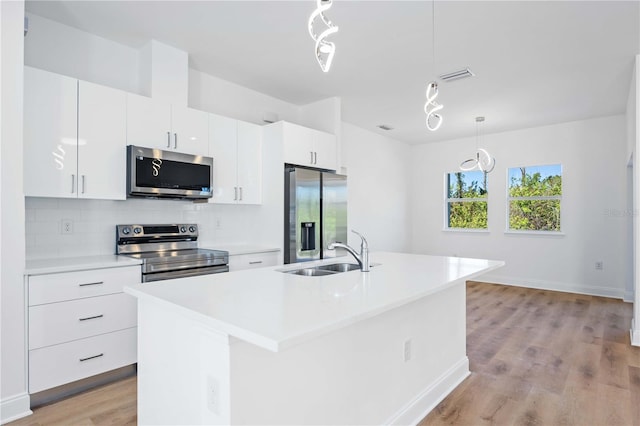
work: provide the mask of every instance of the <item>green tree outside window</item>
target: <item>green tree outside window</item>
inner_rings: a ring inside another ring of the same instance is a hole
[[[479,171],[472,171],[468,172],[455,172],[447,174],[447,227],[454,229],[488,229],[487,215],[488,211],[487,194],[487,173]]]
[[[509,180],[508,196],[509,208],[509,230],[532,231],[540,231],[561,232],[561,222],[562,168],[560,164],[550,165],[510,168],[508,172]]]

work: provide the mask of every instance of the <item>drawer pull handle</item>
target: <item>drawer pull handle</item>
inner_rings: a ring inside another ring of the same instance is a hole
[[[97,315],[83,318],[79,318],[79,321],[85,321],[95,319],[101,318],[105,315],[102,314]]]
[[[250,261],[249,264],[251,265],[256,264],[260,264],[264,262],[261,260],[259,261]]]
[[[104,281],[99,281],[101,282],[95,282],[79,284],[80,287],[86,286],[99,285],[104,284]]]
[[[93,359],[98,358],[104,356],[103,352],[102,354],[101,352],[100,354],[84,358],[80,358],[79,361],[82,362]]]

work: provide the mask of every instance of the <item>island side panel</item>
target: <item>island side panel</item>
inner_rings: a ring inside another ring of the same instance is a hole
[[[445,290],[326,335],[276,353],[233,338],[230,347],[231,424],[351,424],[416,423],[469,374],[466,352],[466,300],[465,283],[461,280]],[[411,339],[411,358],[404,362],[404,341]]]
[[[176,308],[172,308],[169,304],[148,299],[138,299],[138,423],[142,425],[183,424],[229,424],[229,336],[206,327],[203,323],[188,316]]]

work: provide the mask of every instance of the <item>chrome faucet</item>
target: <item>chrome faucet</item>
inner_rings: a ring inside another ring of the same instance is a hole
[[[328,249],[332,250],[339,247],[347,250],[350,254],[354,256],[360,266],[362,272],[369,272],[370,268],[369,261],[369,252],[368,243],[364,236],[357,232],[353,230],[351,231],[361,238],[361,245],[359,254],[351,247],[346,244],[338,242],[334,242],[328,245]]]

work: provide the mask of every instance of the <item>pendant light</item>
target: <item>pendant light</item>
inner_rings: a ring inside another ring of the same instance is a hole
[[[331,66],[335,52],[335,44],[326,40],[328,36],[337,32],[338,32],[338,27],[333,24],[324,14],[332,5],[332,0],[316,0],[316,8],[309,17],[308,24],[308,31],[315,43],[315,52],[316,58],[323,72],[328,72]],[[314,22],[318,16],[327,28],[318,35],[314,30]]]
[[[443,120],[442,116],[438,113],[444,106],[436,102],[436,99],[438,95],[438,85],[435,80],[428,83],[426,91],[426,102],[424,106],[424,111],[426,115],[426,126],[428,130],[435,131],[439,129]],[[433,72],[435,75],[435,0],[432,0],[432,60]]]
[[[486,150],[478,147],[478,143],[481,124],[485,121],[485,117],[480,116],[475,118],[476,124],[476,153],[475,158],[471,158],[464,161],[460,164],[460,170],[465,171],[479,170],[483,172],[490,173],[495,167],[495,158],[490,155]]]

